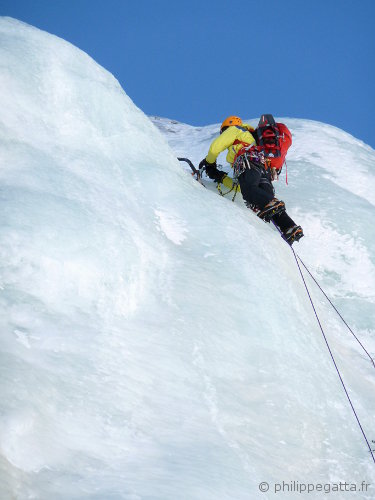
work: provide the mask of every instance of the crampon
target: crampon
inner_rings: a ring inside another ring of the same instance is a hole
[[[296,225],[291,228],[288,229],[283,235],[288,244],[291,245],[296,241],[299,241],[304,235],[301,226]]]
[[[257,215],[258,217],[267,222],[270,222],[273,216],[282,212],[285,211],[285,203],[275,198],[269,202]]]

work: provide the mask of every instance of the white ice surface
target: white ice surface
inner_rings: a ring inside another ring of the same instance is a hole
[[[196,183],[175,157],[188,156],[196,163],[205,155],[218,126],[197,128],[163,119],[149,119],[128,98],[114,77],[69,43],[17,21],[0,18],[0,198],[0,318],[1,326],[0,481],[3,498],[35,499],[232,499],[275,498],[274,494],[259,494],[258,483],[287,481],[314,482],[346,481],[353,483],[374,479],[374,465],[344,394],[306,296],[292,253],[276,232],[245,208],[239,196],[235,204]],[[375,242],[374,215],[375,151],[335,127],[305,120],[285,119],[295,138],[288,162],[289,187],[280,182],[277,191],[307,235],[296,248],[374,356],[375,352]],[[308,279],[323,324],[369,439],[374,439],[375,370]],[[373,498],[373,492],[357,498]]]

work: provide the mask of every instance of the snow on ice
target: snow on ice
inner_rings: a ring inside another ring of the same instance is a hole
[[[76,499],[226,499],[273,498],[273,493],[259,493],[259,482],[278,483],[283,481],[371,483],[375,468],[336,374],[304,290],[292,252],[272,227],[257,219],[238,198],[234,204],[201,185],[185,172],[175,156],[188,156],[196,163],[204,157],[218,126],[194,127],[165,119],[148,117],[131,102],[115,78],[81,51],[61,39],[10,18],[0,18],[0,204],[0,300],[1,342],[0,481],[3,498]],[[307,235],[295,248],[374,356],[375,352],[375,239],[374,218],[375,151],[343,131],[322,123],[284,118],[295,138],[288,160],[288,187],[280,180],[276,191]],[[368,438],[375,439],[375,369],[312,283],[308,280],[318,311]],[[372,498],[370,491],[360,498]]]

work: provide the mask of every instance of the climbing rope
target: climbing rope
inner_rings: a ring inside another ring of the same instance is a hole
[[[315,316],[322,334],[331,358],[341,383],[356,420],[366,443],[374,463],[375,465],[375,458],[374,454],[375,450],[372,450],[371,446],[350,397],[340,371],[338,367],[334,356],[325,333],[318,315],[299,262],[300,262],[327,299],[333,308],[347,327],[369,358],[375,369],[375,364],[374,360],[363,345],[344,319],[312,274],[299,256],[298,257],[293,248],[291,247],[296,263]],[[191,161],[185,158],[178,158],[179,161],[184,161],[188,163],[197,179],[200,180],[200,173],[194,166]],[[218,186],[219,193],[224,197],[235,189],[235,193],[232,201],[234,201],[237,191],[237,185],[233,185],[231,189],[225,193],[222,192],[221,187]],[[279,232],[283,239],[285,239],[283,234],[278,226],[272,221],[274,225]]]
[[[292,247],[290,247],[292,251],[299,271],[305,288],[312,307],[317,321],[335,368],[345,393],[362,434],[371,455],[372,459],[375,465],[374,449],[372,450],[371,446],[352,402],[335,359],[327,338],[318,315],[303,273],[298,261],[299,259],[306,269],[307,271],[307,268],[299,257],[297,258],[297,255]],[[281,236],[285,239],[283,234],[278,226],[272,221],[274,225],[279,232]],[[363,347],[361,343],[359,342],[366,352],[367,354],[367,350]],[[372,357],[368,354],[372,362],[373,361]],[[325,295],[326,296],[321,287],[319,287]],[[349,327],[355,338],[357,338],[351,330]],[[311,276],[313,275],[308,271]],[[317,283],[315,279],[313,280]],[[336,308],[334,308],[337,312]]]
[[[297,254],[297,257],[315,283],[326,298],[332,307],[343,322],[346,326],[350,332],[359,344],[370,360],[374,368],[375,368],[375,362],[374,360],[365,347],[359,339],[355,334],[343,317],[338,310],[324,291],[312,274],[300,257]]]
[[[375,464],[375,456],[365,432],[363,428],[348,392],[345,385],[339,369],[337,365],[330,346],[316,310],[308,288],[301,268],[298,261],[297,256],[293,248],[291,247],[292,251],[298,267],[298,269],[301,275],[302,279],[304,285],[312,307],[321,332],[323,336],[333,363],[334,364],[342,386],[348,399],[350,405],[352,409],[357,422],[371,454],[372,459]]]
[[[298,261],[297,256],[293,248],[291,247],[294,256],[308,296],[316,318],[323,336],[330,355],[333,362],[341,383],[351,407],[361,431],[364,438],[369,449],[371,456],[375,464],[375,456],[365,432],[363,428],[353,404],[350,397],[336,362],[321,323],[314,304],[312,299],[307,285],[301,268]]]

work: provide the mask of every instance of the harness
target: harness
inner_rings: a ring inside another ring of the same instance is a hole
[[[270,161],[265,157],[264,153],[255,146],[244,143],[236,140],[233,144],[243,144],[244,146],[236,154],[232,165],[234,170],[234,177],[237,178],[248,168],[254,168],[261,171],[266,171],[270,165]]]

